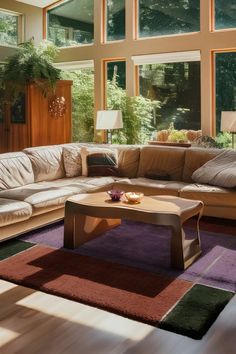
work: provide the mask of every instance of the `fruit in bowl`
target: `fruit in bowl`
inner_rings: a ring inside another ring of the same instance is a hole
[[[124,191],[120,190],[113,189],[108,191],[107,192],[110,197],[112,201],[120,201],[120,200],[124,193]]]
[[[125,196],[128,202],[133,204],[137,204],[140,203],[142,198],[143,198],[144,194],[140,192],[128,192],[124,194],[126,195]]]

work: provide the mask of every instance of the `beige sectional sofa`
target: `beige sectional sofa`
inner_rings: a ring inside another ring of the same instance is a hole
[[[202,200],[205,204],[204,213],[206,215],[232,219],[236,219],[236,189],[229,189],[206,185],[194,184],[191,178],[192,173],[206,162],[222,152],[222,150],[212,149],[166,147],[160,146],[111,146],[118,151],[118,163],[119,177],[88,177],[80,176],[69,178],[65,177],[65,173],[62,152],[64,146],[82,146],[82,144],[67,144],[55,146],[28,148],[21,152],[0,154],[0,240],[13,237],[27,231],[63,218],[65,202],[70,196],[80,193],[92,193],[115,188],[127,191],[141,191],[148,195],[174,195],[186,198]]]

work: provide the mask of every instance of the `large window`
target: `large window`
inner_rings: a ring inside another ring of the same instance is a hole
[[[84,44],[89,44],[93,43],[94,39],[94,0],[71,0],[63,3],[47,11],[47,38],[57,45],[59,47],[72,46],[76,46]]]
[[[14,46],[18,44],[18,36],[19,16],[7,13],[0,11],[0,45],[14,45]]]
[[[185,55],[181,53],[177,54],[175,53],[171,59],[171,54],[167,54],[166,57],[167,63],[163,62],[165,59],[165,55],[157,55],[156,59],[157,63],[139,65],[139,81],[140,95],[156,102],[156,107],[153,112],[153,119],[151,123],[154,131],[155,130],[167,129],[173,122],[175,129],[200,129],[201,125],[200,102],[200,61],[190,61],[184,60]],[[168,58],[172,61],[176,55],[178,62],[168,62]],[[151,60],[155,62],[155,58]]]
[[[80,68],[71,70],[63,72],[63,78],[69,80],[73,80],[72,93],[72,138],[73,142],[92,142],[94,139],[94,71],[93,67],[82,67],[82,64]]]
[[[139,0],[139,37],[148,37],[184,33],[195,32],[200,30],[200,0]]]
[[[121,40],[125,38],[125,0],[107,0],[106,20],[107,26],[107,41],[112,41]]]
[[[224,52],[222,53],[216,53],[215,57],[216,69],[216,130],[217,134],[220,130],[221,120],[221,111],[236,111],[236,52]]]
[[[236,28],[236,1],[234,0],[215,0],[215,29],[219,30],[221,29]]]

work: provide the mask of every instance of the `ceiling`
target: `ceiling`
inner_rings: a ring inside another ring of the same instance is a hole
[[[49,5],[54,3],[55,2],[57,1],[55,0],[16,0],[16,1],[31,5],[43,8]]]

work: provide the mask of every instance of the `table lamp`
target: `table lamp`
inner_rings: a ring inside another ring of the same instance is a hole
[[[236,111],[222,111],[221,116],[221,131],[223,131],[230,132],[232,135],[232,148],[234,148],[234,136],[236,132]]]
[[[114,129],[118,129],[123,128],[122,112],[119,110],[106,110],[102,111],[98,111],[97,113],[96,128],[98,130],[106,130],[108,131],[106,143],[108,143],[112,144],[112,130]]]

